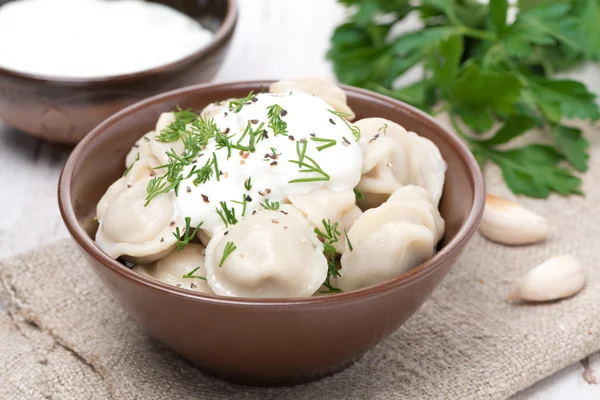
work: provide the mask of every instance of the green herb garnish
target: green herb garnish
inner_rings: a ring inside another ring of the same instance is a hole
[[[280,202],[276,201],[271,203],[269,199],[266,199],[264,203],[261,203],[261,206],[266,210],[271,210],[275,211],[279,209],[280,207]]]
[[[251,191],[252,187],[251,178],[250,176],[244,183],[244,186],[247,191]]]
[[[342,292],[342,290],[333,286],[330,279],[340,276],[335,260],[336,251],[332,244],[337,242],[340,235],[338,228],[338,223],[331,224],[330,220],[323,219],[322,224],[325,230],[324,232],[317,228],[314,229],[314,232],[323,239],[323,252],[328,262],[328,267],[327,276],[323,285],[329,290],[320,292],[322,293],[337,293]]]
[[[191,223],[191,217],[185,217],[185,222],[186,226],[183,232],[181,232],[178,226],[173,234],[177,240],[176,245],[178,251],[182,251],[184,247],[188,245],[190,241],[194,239],[198,230],[202,224],[201,222],[197,225],[193,231],[192,230],[190,225]]]
[[[316,177],[296,179],[289,181],[289,183],[313,182],[316,181],[330,181],[330,176],[326,173],[325,173],[315,160],[310,157],[306,155],[307,145],[306,140],[302,140],[296,143],[296,147],[298,158],[298,160],[287,160],[291,163],[297,164],[300,168],[300,172],[307,173],[316,173],[320,175]],[[308,162],[304,161],[308,159]]]
[[[218,166],[218,162],[217,157],[215,152],[213,152],[213,165],[215,170],[215,174],[218,182],[219,180],[220,182],[220,174],[221,174]]]
[[[346,229],[344,229],[344,233],[346,238],[347,244],[350,251],[353,251],[353,247],[348,236],[348,233]]]
[[[337,77],[344,83],[370,89],[409,103],[431,113],[444,111],[449,114],[455,130],[469,146],[482,167],[491,162],[499,167],[508,186],[514,193],[546,199],[553,191],[564,195],[581,193],[581,180],[576,173],[588,170],[589,144],[580,129],[564,124],[569,119],[599,120],[600,113],[593,94],[580,82],[554,77],[555,73],[585,62],[600,59],[600,25],[598,21],[600,5],[596,0],[520,1],[515,23],[507,24],[508,0],[491,0],[488,5],[471,0],[452,1],[426,0],[408,1],[340,0],[345,6],[352,7],[353,11],[347,22],[339,26],[334,32],[328,57],[332,60]],[[397,35],[390,34],[391,28],[414,11],[418,13],[423,23],[422,28]],[[545,133],[547,144],[514,145],[512,141],[533,129],[538,129]],[[399,87],[392,84],[416,64],[423,67],[422,78],[407,86]],[[492,130],[493,126],[501,126],[484,139],[478,135]]]
[[[217,208],[216,211],[223,221],[225,225],[225,227],[236,224],[238,221],[235,214],[235,208],[232,207],[231,209],[228,208],[226,202],[221,201],[220,204],[221,209]]]
[[[189,273],[182,276],[183,279],[200,279],[206,281],[208,280],[206,279],[208,278],[196,275],[193,274],[201,268],[202,267],[198,266],[191,271]]]
[[[222,257],[219,263],[219,267],[223,267],[222,266],[227,258],[231,253],[237,249],[237,248],[233,242],[228,242],[225,246]]]
[[[135,159],[132,163],[125,171],[123,175],[123,177],[127,176],[127,175],[132,169],[136,162],[138,162],[140,159],[140,154],[138,151]]]
[[[268,112],[267,117],[268,115],[269,121],[268,128],[272,129],[275,136],[280,135],[287,135],[287,123],[281,117],[287,113],[281,106],[277,104],[272,105],[267,107]]]
[[[209,159],[203,167],[198,170],[195,171],[196,177],[193,182],[196,186],[200,184],[203,184],[207,182],[211,177],[214,172],[213,163],[213,159]]]
[[[198,115],[189,109],[183,110],[177,106],[178,111],[174,112],[175,121],[165,128],[156,136],[156,140],[160,142],[174,142],[181,139],[187,135],[187,125],[196,119]]]
[[[252,103],[256,97],[253,93],[253,91],[251,91],[246,97],[233,100],[232,99],[229,103],[229,109],[234,112],[238,113],[242,110],[243,106]]]
[[[336,145],[337,141],[333,139],[322,138],[314,136],[315,137],[311,137],[311,140],[318,143],[325,143],[317,147],[317,150],[320,151]]]
[[[219,133],[214,136],[215,137],[216,147],[218,149],[227,148],[227,158],[228,160],[231,156],[231,150],[232,146],[229,140],[231,137],[221,133]]]
[[[198,177],[193,181],[197,185],[205,182],[211,177],[204,168],[197,170],[194,165],[187,177],[182,176],[184,168],[190,166],[201,153],[208,141],[220,132],[213,119],[208,119],[197,115],[188,110],[175,112],[176,121],[165,129],[158,140],[168,142],[180,140],[184,145],[184,150],[180,156],[172,148],[164,154],[169,158],[166,164],[154,168],[167,170],[163,175],[151,179],[147,187],[146,207],[152,199],[161,194],[174,190],[177,196],[181,181],[198,173]],[[190,124],[191,118],[195,119]]]
[[[329,109],[328,111],[334,115],[339,117],[346,125],[351,131],[356,141],[359,141],[361,137],[361,133],[359,128],[355,125],[351,125],[350,123],[345,117],[351,116],[353,114],[345,113]]]
[[[353,189],[353,190],[355,194],[355,197],[357,201],[361,201],[364,200],[364,196],[362,192],[356,188]]]
[[[242,196],[242,201],[240,201],[232,200],[231,202],[242,205],[242,211],[241,216],[244,217],[245,217],[247,206],[247,196],[248,195],[244,194]]]

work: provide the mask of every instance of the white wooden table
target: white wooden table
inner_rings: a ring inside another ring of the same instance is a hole
[[[263,0],[240,0],[241,15],[229,57],[215,81],[255,79],[270,79],[303,75],[331,74],[331,68],[324,58],[331,31],[344,18],[344,10],[333,0],[305,0],[301,1]],[[0,123],[0,259],[25,251],[67,236],[57,207],[56,190],[58,176],[70,150],[37,141]],[[596,385],[585,382],[583,363],[576,363],[514,397],[519,400],[585,400],[600,399],[600,384]],[[600,383],[600,354],[591,355],[589,367]],[[592,88],[600,93],[600,79],[588,82]],[[583,79],[594,76],[595,70],[583,71]],[[593,373],[588,369],[587,379],[593,381]]]

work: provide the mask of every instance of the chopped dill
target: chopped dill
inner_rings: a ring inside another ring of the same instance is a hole
[[[206,281],[208,280],[206,279],[208,278],[196,275],[193,274],[201,268],[201,266],[199,266],[190,271],[189,273],[182,276],[183,279],[200,279]]]
[[[123,175],[123,177],[127,176],[127,175],[132,169],[136,162],[138,162],[140,159],[140,154],[138,151],[135,159],[132,163],[126,170]]]
[[[355,125],[351,125],[348,120],[347,121],[344,117],[350,116],[351,114],[341,112],[329,109],[328,111],[336,116],[337,116],[342,119],[342,121],[349,127],[352,132],[357,142],[358,141],[359,141],[361,137],[361,133],[359,128]]]
[[[225,261],[230,254],[237,249],[234,243],[232,242],[228,242],[225,246],[222,257],[219,263],[219,267],[222,267]]]
[[[181,233],[178,226],[173,234],[177,240],[176,245],[178,251],[182,251],[184,247],[188,245],[190,241],[194,239],[198,230],[202,224],[201,221],[192,232],[191,225],[191,217],[185,217],[185,222],[186,226]]]

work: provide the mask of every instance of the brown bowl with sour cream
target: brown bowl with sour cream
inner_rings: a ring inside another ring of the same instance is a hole
[[[236,382],[257,385],[295,384],[322,377],[346,367],[396,330],[419,309],[456,262],[478,226],[484,207],[484,182],[475,159],[461,141],[426,114],[402,102],[362,89],[344,87],[348,104],[358,118],[381,117],[402,125],[434,143],[447,163],[446,180],[438,209],[446,224],[444,235],[434,256],[399,276],[368,287],[336,294],[297,298],[253,298],[210,295],[157,281],[128,268],[103,252],[94,240],[97,231],[96,206],[109,186],[123,175],[124,160],[138,139],[153,129],[159,115],[177,108],[201,110],[209,104],[226,99],[246,97],[250,91],[258,93],[273,82],[237,82],[227,84],[194,86],[159,95],[134,105],[116,114],[94,129],[73,151],[62,173],[59,185],[59,204],[66,226],[89,264],[131,316],[153,336],[207,373]]]
[[[31,74],[0,68],[0,121],[23,132],[50,142],[69,144],[77,143],[98,124],[121,109],[150,96],[166,91],[186,86],[210,81],[218,71],[227,53],[230,41],[236,26],[238,10],[235,0],[190,1],[184,0],[157,0],[153,2],[169,6],[201,22],[203,26],[213,32],[214,36],[209,44],[189,56],[166,65],[136,73],[100,78],[81,79],[77,78],[59,78]],[[15,0],[0,0],[1,6]]]

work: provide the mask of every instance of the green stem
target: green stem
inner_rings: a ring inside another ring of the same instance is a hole
[[[464,35],[467,36],[484,40],[495,41],[496,37],[493,33],[485,31],[475,29],[467,27],[467,26],[462,25],[460,26],[459,27],[459,32]]]

